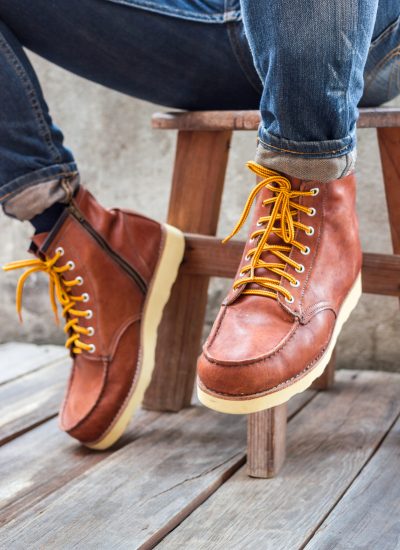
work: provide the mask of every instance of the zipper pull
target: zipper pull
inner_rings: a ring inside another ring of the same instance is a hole
[[[81,212],[80,212],[72,202],[70,202],[67,207],[70,213],[81,223],[85,221],[85,219]]]

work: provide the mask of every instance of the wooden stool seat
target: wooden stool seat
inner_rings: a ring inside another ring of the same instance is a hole
[[[241,241],[230,241],[222,247],[220,238],[215,237],[218,221],[232,131],[256,131],[260,121],[259,111],[211,111],[205,112],[156,113],[152,119],[153,129],[178,130],[176,155],[167,221],[186,233],[185,257],[160,326],[156,357],[156,367],[152,382],[145,396],[144,407],[164,411],[177,411],[191,404],[197,358],[199,354],[207,300],[207,293],[210,276],[234,278],[244,245]],[[394,255],[363,253],[363,292],[400,297],[400,198],[400,108],[361,109],[357,128],[377,128]],[[248,428],[248,474],[257,477],[271,477],[278,472],[284,461],[287,409],[285,404],[273,409],[249,415]],[[334,355],[323,375],[313,385],[313,389],[327,389],[332,385],[334,377]]]

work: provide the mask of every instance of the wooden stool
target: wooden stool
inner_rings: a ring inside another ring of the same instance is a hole
[[[191,404],[197,358],[199,354],[207,299],[207,293],[210,276],[234,278],[241,256],[244,242],[233,241],[222,246],[220,238],[214,237],[217,228],[231,136],[233,131],[257,129],[261,117],[257,111],[217,111],[155,114],[152,120],[153,128],[178,130],[176,155],[167,221],[186,233],[186,250],[183,262],[160,326],[156,358],[156,370],[143,402],[146,408],[162,411],[177,411]],[[400,109],[379,108],[361,110],[357,128],[377,128],[394,254],[400,254]],[[249,415],[248,424],[248,474],[255,477],[273,477],[284,463],[287,413],[286,404],[273,409]],[[400,257],[395,255],[367,254],[363,255],[363,292],[400,296]],[[322,376],[314,384],[313,389],[328,389],[334,381],[334,356]]]

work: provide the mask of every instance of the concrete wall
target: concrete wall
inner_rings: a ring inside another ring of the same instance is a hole
[[[121,205],[141,211],[160,220],[165,219],[175,145],[175,132],[152,131],[150,127],[150,114],[160,108],[122,95],[85,81],[49,64],[35,56],[30,56],[37,70],[54,118],[64,131],[67,145],[73,149],[85,183],[105,206]],[[398,301],[394,298],[369,296],[365,295],[341,335],[338,362],[341,367],[397,370],[400,348],[400,317],[398,313]],[[24,298],[24,325],[18,323],[14,308],[14,296],[17,273],[0,275],[1,320],[0,341],[16,340],[43,343],[63,343],[63,333],[53,322],[47,295],[47,279],[43,276],[31,277],[27,283]],[[373,131],[362,130],[359,134],[359,211],[361,219],[361,233],[364,249],[373,252],[391,252],[390,242],[377,146]],[[223,213],[218,233],[225,236],[236,221],[253,182],[253,178],[242,165],[254,155],[255,133],[237,133],[234,138],[223,202]],[[2,216],[0,222],[2,241],[0,248],[0,263],[25,258],[31,228],[28,223],[22,224]],[[211,284],[206,333],[228,287],[229,281],[215,280]]]

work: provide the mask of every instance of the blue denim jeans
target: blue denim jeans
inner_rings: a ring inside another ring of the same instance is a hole
[[[260,105],[262,120],[259,130],[259,143],[256,159],[264,165],[269,159],[279,157],[293,175],[303,177],[310,172],[308,159],[327,159],[326,162],[312,162],[313,178],[322,179],[328,169],[342,166],[344,174],[352,169],[356,139],[357,107],[362,99],[364,88],[364,73],[368,59],[366,80],[370,79],[373,72],[392,53],[393,57],[383,72],[380,68],[362,103],[372,105],[385,101],[398,93],[398,82],[393,83],[393,73],[398,72],[400,41],[399,22],[400,2],[393,0],[272,0],[266,1],[242,1],[244,24],[252,52],[254,64],[263,83],[263,90]],[[378,51],[370,45],[380,43]]]
[[[265,8],[260,0],[69,0],[0,0],[0,202],[10,206],[18,197],[26,203],[26,213],[21,218],[29,217],[29,204],[36,204],[31,193],[45,188],[44,184],[76,175],[77,169],[72,152],[64,145],[62,132],[52,120],[34,70],[24,52],[26,48],[79,75],[129,95],[170,107],[186,109],[261,109],[262,121],[259,132],[258,157],[271,166],[298,175],[300,158],[311,167],[315,158],[320,161],[345,158],[355,149],[355,127],[358,103],[374,106],[399,94],[400,8],[391,0],[322,0],[298,0],[294,2],[270,0]],[[46,207],[59,196],[52,186],[52,194],[34,208]]]

